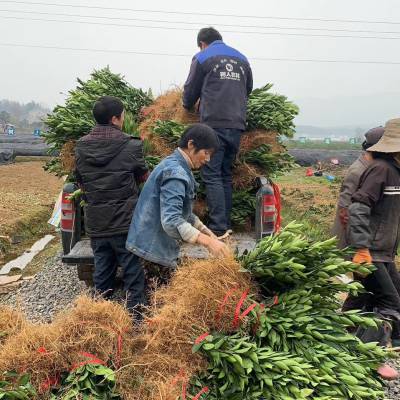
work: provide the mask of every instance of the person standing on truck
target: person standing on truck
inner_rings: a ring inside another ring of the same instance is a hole
[[[199,99],[200,122],[207,124],[217,132],[220,144],[219,148],[212,156],[210,162],[202,168],[201,175],[206,188],[206,195],[209,214],[209,228],[219,237],[226,237],[231,233],[232,185],[232,165],[239,148],[241,136],[246,128],[246,117],[247,99],[253,88],[252,70],[246,57],[234,48],[228,46],[223,42],[221,34],[215,28],[209,27],[200,30],[197,37],[197,44],[201,51],[193,57],[188,77],[184,86],[183,99],[183,107],[188,110],[193,108]]]
[[[131,219],[138,197],[138,183],[146,178],[148,171],[143,156],[142,142],[122,132],[122,128],[124,120],[124,106],[120,99],[110,96],[104,96],[97,100],[93,109],[93,115],[97,124],[90,133],[80,139],[76,146],[76,175],[78,183],[83,189],[86,204],[84,211],[86,232],[90,238],[93,251],[95,268],[93,277],[95,289],[105,297],[109,299],[113,292],[117,268],[118,264],[123,269],[123,280],[128,310],[139,318],[136,310],[140,310],[140,305],[144,303],[144,290],[145,280],[143,267],[138,257],[127,250],[125,245]]]
[[[363,174],[361,178],[359,187],[352,196],[352,203],[349,208],[349,245],[356,250],[352,262],[359,264],[365,263],[374,265],[375,269],[371,273],[361,280],[366,290],[372,294],[370,301],[372,309],[375,313],[395,322],[392,328],[396,328],[396,321],[400,321],[400,295],[395,287],[399,287],[400,276],[396,268],[395,258],[400,242],[400,118],[390,120],[386,123],[383,136],[375,145],[369,148],[373,155],[374,159]],[[381,333],[373,329],[363,333],[362,341],[375,341],[382,339],[375,336]],[[399,340],[400,332],[393,331],[392,339]]]
[[[177,265],[181,241],[205,246],[214,256],[225,256],[230,254],[228,247],[215,236],[200,220],[192,211],[197,185],[191,170],[201,169],[209,161],[213,153],[217,150],[219,145],[217,136],[213,129],[203,124],[198,123],[188,127],[183,134],[179,142],[179,146],[172,154],[161,161],[152,172],[143,187],[133,216],[126,245],[131,252],[149,262],[174,269]]]

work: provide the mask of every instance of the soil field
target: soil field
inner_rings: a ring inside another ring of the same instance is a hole
[[[1,257],[6,252],[12,251],[12,253],[18,252],[13,243],[20,242],[26,244],[48,228],[46,223],[52,212],[54,204],[61,189],[63,184],[62,180],[45,172],[42,167],[45,163],[42,161],[29,161],[0,166],[0,234],[2,241],[0,244],[0,264],[2,260]],[[5,240],[9,236],[12,246]]]
[[[335,215],[338,196],[342,180],[346,172],[346,168],[335,168],[327,173],[334,176],[335,180],[331,183],[325,176],[319,177],[314,176],[306,177],[306,168],[296,168],[286,175],[279,177],[276,181],[281,189],[282,201],[282,209],[284,222],[289,222],[294,219],[302,223],[306,226],[308,235],[312,238],[319,240],[331,237],[330,231],[332,226]]]

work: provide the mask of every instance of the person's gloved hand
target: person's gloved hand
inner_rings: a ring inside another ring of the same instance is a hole
[[[356,264],[364,264],[364,263],[368,264],[372,264],[372,259],[369,249],[365,248],[366,249],[358,249],[355,254],[353,258],[353,262]]]
[[[372,264],[372,258],[368,248],[364,248],[366,249],[358,249],[355,254],[353,258],[353,263],[358,264],[360,264],[360,269],[356,272],[361,278],[365,278],[369,273],[369,269],[361,264]],[[363,271],[361,270],[364,269]]]

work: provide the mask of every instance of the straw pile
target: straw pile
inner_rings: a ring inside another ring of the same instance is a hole
[[[1,315],[0,330],[13,331],[0,346],[0,371],[13,370],[30,373],[32,382],[38,390],[43,392],[43,384],[52,380],[62,372],[70,371],[72,366],[86,360],[81,352],[90,353],[111,365],[117,372],[118,389],[124,399],[135,400],[174,400],[182,391],[182,383],[187,381],[195,373],[206,368],[207,364],[200,355],[192,354],[193,341],[200,335],[211,330],[230,331],[235,307],[241,292],[252,286],[248,275],[239,272],[239,264],[232,259],[188,262],[180,267],[172,278],[170,285],[162,287],[154,292],[148,316],[139,332],[134,332],[131,326],[131,318],[122,306],[103,300],[94,300],[84,296],[80,297],[71,309],[62,313],[50,324],[32,324],[21,318],[10,318],[19,314],[6,308]],[[238,288],[237,294],[231,296],[222,309],[221,305],[226,293],[233,288]],[[118,354],[118,340],[122,341],[122,353]],[[12,321],[16,322],[14,327]]]
[[[63,171],[72,172],[74,171],[75,167],[75,151],[76,141],[72,140],[70,140],[63,145],[60,152],[61,168],[62,166]]]
[[[10,336],[14,335],[21,331],[26,325],[26,320],[23,314],[17,311],[1,305],[0,310],[0,345]]]
[[[156,98],[153,104],[142,109],[141,115],[142,121],[139,127],[140,134],[143,139],[152,137],[152,130],[156,122],[160,120],[162,121],[171,120],[184,124],[194,123],[199,121],[199,115],[194,112],[188,112],[182,105],[182,89],[178,87],[170,90]]]
[[[115,365],[118,360],[130,359],[130,346],[125,344],[122,354],[117,354],[117,344],[119,335],[125,343],[129,343],[132,339],[131,319],[125,310],[119,305],[102,300],[94,301],[82,295],[76,302],[73,308],[60,314],[51,324],[33,324],[19,317],[14,320],[13,335],[12,330],[8,329],[9,334],[0,346],[0,371],[13,371],[28,372],[31,376],[32,383],[39,389],[47,382],[62,372],[68,371],[79,362],[85,361],[85,357],[82,352],[90,353],[104,361],[110,361]],[[12,311],[0,313],[0,332],[7,323],[3,316],[13,315],[20,315]]]

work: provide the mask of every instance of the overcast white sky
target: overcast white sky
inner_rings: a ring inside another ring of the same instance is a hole
[[[222,32],[225,42],[247,55],[251,62],[256,87],[272,81],[276,90],[294,100],[302,107],[297,123],[323,126],[336,125],[378,124],[399,115],[400,95],[400,65],[352,64],[259,60],[256,58],[274,58],[400,62],[400,2],[396,0],[301,0],[225,1],[205,0],[194,2],[150,0],[146,1],[115,0],[111,2],[104,0],[34,0],[63,6],[54,6],[15,1],[0,1],[0,97],[25,102],[32,100],[42,102],[51,107],[64,100],[63,93],[74,87],[76,77],[87,78],[92,70],[109,64],[112,70],[124,74],[132,85],[146,89],[152,87],[154,94],[185,82],[192,55],[197,52],[196,43],[197,29],[211,24]],[[176,54],[173,56],[145,55],[17,47],[4,44],[30,45]],[[256,18],[248,16],[385,21],[393,24],[352,23]],[[219,14],[235,14],[243,17],[230,17],[129,11],[122,8]],[[299,36],[298,34],[397,37],[397,40]],[[327,31],[327,29],[390,32],[394,33],[358,33]],[[165,26],[175,29],[161,29],[117,25]],[[292,35],[257,34],[253,32],[278,32]],[[97,24],[60,22],[65,20],[94,22]],[[174,22],[146,22],[131,19],[161,20]],[[85,8],[85,6],[116,7],[112,9]],[[32,18],[58,20],[54,22],[39,21]],[[30,14],[28,10],[46,14]],[[322,30],[300,30],[300,28],[317,29]],[[237,33],[248,30],[253,33]],[[79,5],[79,8],[65,5]]]

